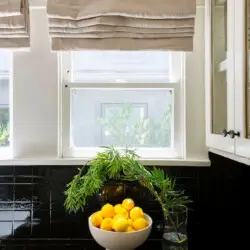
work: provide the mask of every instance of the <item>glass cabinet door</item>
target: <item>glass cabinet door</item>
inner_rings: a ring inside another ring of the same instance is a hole
[[[206,121],[207,125],[207,146],[216,149],[222,150],[231,153],[235,153],[234,142],[230,137],[230,133],[234,126],[234,40],[233,36],[234,28],[234,17],[232,13],[234,12],[234,2],[231,0],[225,0],[221,1],[215,0],[207,0],[205,2],[208,15],[207,15],[205,35],[206,51],[206,99],[207,111],[206,109],[207,119]]]
[[[212,45],[211,47],[212,51],[211,55],[212,61],[212,96],[212,133],[222,135],[223,130],[225,134],[228,129],[227,113],[227,90],[228,86],[227,81],[227,22],[227,1],[212,0],[212,21],[211,19],[212,27]]]
[[[250,158],[250,31],[250,0],[235,0],[235,6],[238,6],[235,9],[235,23],[238,25],[235,25],[235,40],[234,38],[235,48],[235,123],[234,136],[236,144],[235,145],[235,153],[239,156]]]

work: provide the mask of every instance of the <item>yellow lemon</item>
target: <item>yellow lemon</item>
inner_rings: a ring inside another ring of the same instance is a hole
[[[112,230],[113,220],[110,218],[105,218],[102,222],[100,228],[100,229],[108,231],[111,231]]]
[[[114,207],[110,204],[106,204],[102,207],[101,211],[102,217],[105,218],[112,218],[114,215]]]
[[[94,226],[99,227],[100,227],[101,224],[103,220],[103,218],[100,213],[101,212],[96,212],[98,213],[94,213],[91,217],[91,221]]]
[[[102,215],[101,211],[98,211],[93,214],[99,214],[101,217]]]
[[[125,218],[128,219],[129,215],[127,210],[123,208],[120,208],[119,213],[116,215],[120,215]]]
[[[122,204],[117,204],[114,206],[114,210],[115,214],[118,214],[121,208],[122,208]]]
[[[132,219],[128,219],[129,226],[132,226],[133,224],[133,220]]]
[[[124,218],[125,217],[121,214],[118,214],[114,216],[113,219],[114,220],[116,220],[120,218]]]
[[[129,211],[134,208],[135,204],[133,200],[129,198],[125,199],[124,199],[122,203],[122,207],[126,209],[128,211]]]
[[[126,232],[127,229],[129,225],[128,222],[128,220],[124,218],[120,218],[116,219],[113,223],[113,229],[117,232]]]
[[[143,210],[139,207],[134,207],[130,212],[130,217],[133,221],[134,220],[138,218],[143,218],[144,216]]]
[[[148,225],[147,219],[146,221],[144,218],[140,218],[136,219],[133,223],[133,228],[136,230],[141,230],[147,227]]]
[[[135,230],[131,227],[133,226],[128,226],[127,230],[125,231],[128,232],[134,232]]]

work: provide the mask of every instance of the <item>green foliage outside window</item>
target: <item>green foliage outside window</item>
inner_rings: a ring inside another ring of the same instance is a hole
[[[9,124],[1,124],[0,127],[0,146],[4,145],[8,142],[9,134]]]
[[[109,109],[112,115],[104,118],[102,117],[98,118],[98,120],[102,126],[103,131],[106,131],[113,145],[127,147],[127,146],[138,147],[170,147],[172,139],[171,137],[172,121],[172,105],[168,105],[164,114],[162,118],[158,120],[147,117],[133,117],[133,104],[124,104],[120,110],[116,107],[110,108]]]

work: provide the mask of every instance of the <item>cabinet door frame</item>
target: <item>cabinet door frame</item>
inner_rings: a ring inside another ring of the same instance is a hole
[[[235,131],[240,133],[240,137],[235,137],[235,153],[236,155],[250,158],[250,139],[247,139],[247,126],[248,120],[247,111],[247,96],[248,86],[247,82],[248,78],[248,64],[247,66],[248,58],[247,60],[248,54],[247,31],[247,0],[235,0],[235,6],[238,8],[235,8],[235,56],[235,119]]]
[[[206,140],[207,146],[230,153],[235,153],[235,140],[230,138],[229,136],[225,137],[221,134],[213,134],[212,130],[213,116],[213,101],[212,97],[213,93],[212,72],[212,32],[212,0],[206,0],[205,3],[205,52],[205,68],[206,102]],[[234,0],[228,0],[227,7],[227,26],[231,28],[227,28],[227,45],[228,49],[227,56],[227,116],[227,130],[230,130],[234,128],[234,49]]]

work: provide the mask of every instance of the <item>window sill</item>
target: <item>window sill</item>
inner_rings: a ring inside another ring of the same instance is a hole
[[[84,165],[87,161],[87,159],[81,159],[63,158],[65,159],[59,158],[47,158],[43,157],[37,158],[33,157],[35,158],[27,158],[5,159],[0,159],[0,165],[4,166],[21,165],[27,166],[34,165],[50,165],[52,166],[69,165],[75,166],[75,165],[79,166]],[[178,159],[159,159],[157,160],[153,159],[141,160],[142,164],[149,166],[178,166],[207,167],[211,165],[209,159],[207,158],[191,158],[189,159],[184,159],[186,160]]]
[[[0,147],[0,161],[3,160],[8,159],[6,160],[11,159],[12,156],[12,152],[10,147]]]

